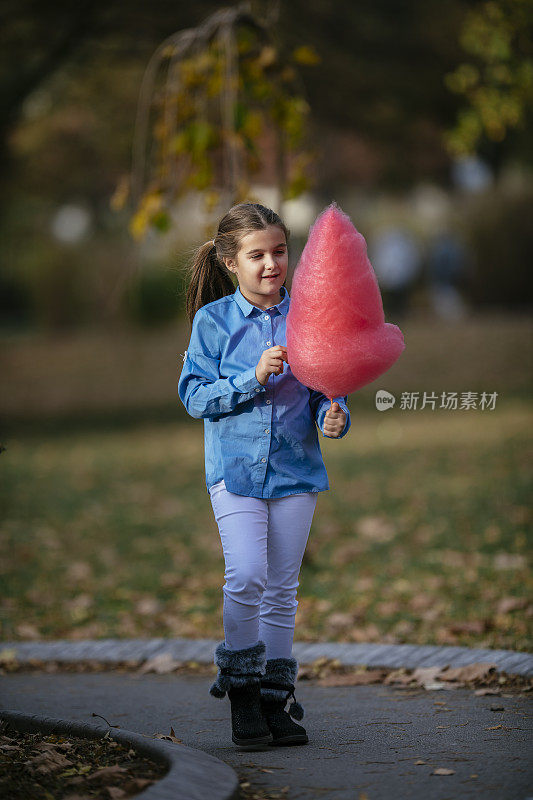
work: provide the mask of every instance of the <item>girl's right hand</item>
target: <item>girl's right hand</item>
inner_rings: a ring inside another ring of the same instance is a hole
[[[283,372],[283,360],[288,363],[287,350],[286,346],[277,345],[265,350],[264,350],[258,363],[255,371],[257,379],[262,385],[266,384],[269,378],[270,374],[279,374]]]

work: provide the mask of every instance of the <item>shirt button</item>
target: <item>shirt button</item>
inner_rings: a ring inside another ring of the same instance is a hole
[[[267,404],[271,404],[271,400],[268,400],[267,398],[266,403]]]
[[[260,388],[259,387],[255,387],[255,391],[258,392],[260,391]]]
[[[267,435],[270,431],[271,430],[267,428],[266,430],[265,428],[265,432]]]
[[[269,320],[270,318],[271,317],[267,314],[265,314],[264,317],[265,320]]]
[[[266,458],[262,458],[261,460],[262,462],[266,462]]]
[[[266,343],[267,345],[271,345],[272,344],[271,341],[267,341]]]

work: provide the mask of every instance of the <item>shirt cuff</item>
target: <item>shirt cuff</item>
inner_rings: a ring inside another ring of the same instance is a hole
[[[347,432],[350,426],[350,413],[343,396],[333,398],[333,401],[338,403],[341,409],[346,415],[345,425],[338,437],[330,437],[324,433],[323,426],[326,412],[331,406],[331,400],[327,399],[323,401],[321,406],[317,415],[317,420],[318,426],[324,438],[342,438]]]
[[[236,376],[233,381],[236,388],[243,393],[247,393],[264,391],[267,387],[258,381],[255,371],[256,367],[254,366]]]

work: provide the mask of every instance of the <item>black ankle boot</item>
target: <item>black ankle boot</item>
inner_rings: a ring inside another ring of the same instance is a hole
[[[293,658],[268,659],[266,665],[265,676],[261,678],[261,707],[269,728],[273,736],[272,745],[280,746],[305,744],[309,742],[305,729],[293,721],[291,716],[300,721],[304,715],[303,707],[297,702],[294,694],[295,688],[294,684],[298,670],[298,662]],[[287,713],[284,709],[289,696],[294,697]]]
[[[260,696],[260,678],[265,672],[265,644],[261,640],[252,647],[233,651],[226,648],[224,641],[216,647],[214,662],[219,668],[217,678],[210,688],[210,694],[218,698],[223,698],[227,692],[231,705],[232,741],[239,746],[267,745],[273,738],[262,714]]]

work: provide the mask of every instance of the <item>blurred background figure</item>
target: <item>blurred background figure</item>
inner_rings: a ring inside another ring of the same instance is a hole
[[[451,177],[454,185],[464,193],[478,193],[488,189],[493,183],[494,176],[488,164],[481,158],[477,155],[457,157],[452,161],[451,170]]]
[[[451,230],[443,229],[431,241],[428,257],[428,277],[429,283],[428,290],[433,309],[441,318],[452,321],[462,319],[467,313],[467,307],[459,288],[466,271],[468,255],[466,249],[456,233]]]
[[[408,309],[410,294],[421,270],[422,259],[419,244],[413,235],[405,229],[399,226],[385,228],[377,234],[369,247],[369,257],[377,276],[384,303],[385,313],[397,318],[404,315]]]

